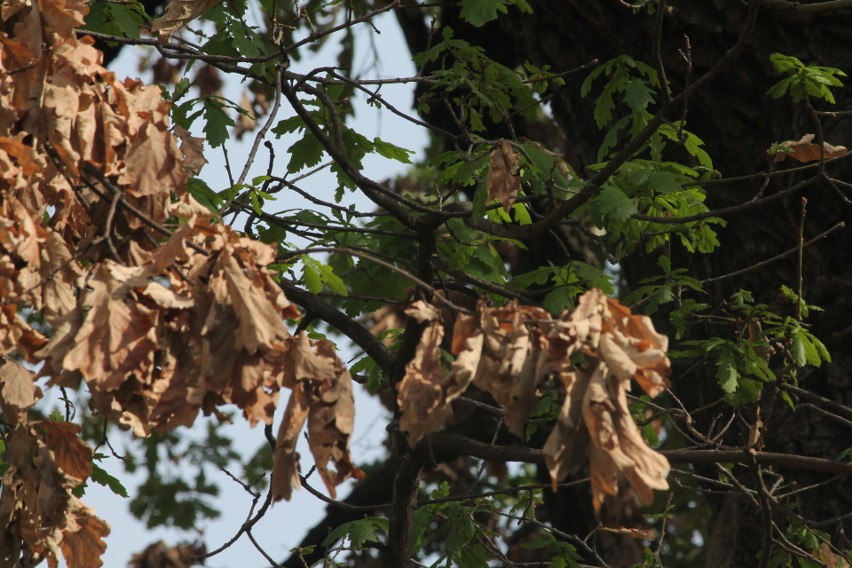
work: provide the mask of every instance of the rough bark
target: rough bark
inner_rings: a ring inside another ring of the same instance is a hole
[[[703,139],[717,167],[726,178],[751,174],[768,168],[766,150],[773,141],[796,139],[816,127],[802,105],[772,100],[764,94],[780,77],[771,69],[769,54],[778,51],[815,64],[852,69],[852,49],[846,39],[852,14],[847,10],[802,14],[762,8],[746,49],[727,71],[690,97],[688,107],[668,119],[687,118],[689,128]],[[655,18],[614,1],[545,1],[536,3],[533,15],[506,20],[504,42],[516,46],[516,58],[562,70],[573,69],[595,58],[602,62],[624,53],[654,65]],[[850,207],[826,184],[820,182],[800,194],[728,218],[728,227],[721,232],[722,246],[712,255],[675,254],[675,265],[689,267],[692,275],[700,279],[730,273],[797,246],[801,196],[808,198],[805,240],[842,221],[852,221]],[[849,232],[839,232],[806,250],[803,297],[826,310],[812,319],[812,331],[826,343],[835,363],[800,375],[801,386],[848,407],[852,399],[848,372],[852,359],[848,349],[852,308]],[[664,11],[659,53],[675,93],[719,61],[738,38],[747,10],[741,3],[719,0],[699,3],[672,2]],[[793,413],[773,393],[767,392],[762,403],[764,415],[771,414],[767,427],[767,449],[832,459],[848,446],[850,428],[806,408]],[[593,97],[579,97],[579,77],[557,93],[551,108],[568,139],[568,156],[577,168],[593,162],[603,133],[591,122]],[[780,285],[796,282],[796,261],[793,257],[708,288],[713,302],[720,302],[738,288],[752,290],[766,304],[775,300]],[[848,509],[852,496],[849,484],[833,483],[802,495],[798,503],[803,516],[831,520]],[[673,388],[689,408],[699,407],[720,395],[713,374],[692,374],[680,382],[676,371]],[[758,191],[761,179],[713,188],[708,199],[712,209],[744,202]],[[622,271],[629,287],[656,273],[655,256],[638,254],[621,260]],[[737,541],[733,565],[750,565],[760,549],[761,538],[759,524],[754,535],[745,530]],[[827,120],[824,125],[825,139],[843,144],[852,137],[852,120]],[[800,471],[786,474],[784,479],[804,486],[827,478],[823,475]],[[768,196],[801,179],[800,173],[773,180],[766,190]],[[829,166],[831,174],[841,179],[852,179],[849,161]],[[685,51],[686,37],[691,47],[692,69],[689,78],[680,51]],[[834,537],[850,530],[849,521],[827,527]],[[734,510],[753,517],[755,512],[725,505],[716,501],[717,513]],[[849,88],[836,103],[839,111],[850,107]],[[699,329],[696,336],[711,330]]]

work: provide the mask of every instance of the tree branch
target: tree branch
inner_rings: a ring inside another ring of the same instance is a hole
[[[679,449],[677,450],[660,450],[659,453],[667,458],[672,463],[710,464],[715,463],[735,463],[748,466],[752,454],[756,464],[838,474],[852,474],[852,464],[822,458],[770,452],[757,452],[750,454],[744,450],[694,449]],[[491,445],[458,435],[437,433],[428,437],[435,454],[445,452],[460,455],[470,455],[484,460],[520,462],[541,464],[545,462],[542,450],[518,446],[501,446]]]

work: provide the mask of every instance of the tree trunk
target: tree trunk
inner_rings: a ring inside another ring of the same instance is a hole
[[[852,47],[847,38],[852,15],[847,9],[808,14],[763,9],[744,51],[721,75],[690,97],[686,108],[678,109],[668,120],[686,118],[688,129],[703,139],[716,167],[726,178],[766,171],[770,164],[766,151],[773,142],[799,138],[817,127],[803,104],[793,105],[788,99],[774,100],[764,93],[781,78],[771,67],[769,55],[776,51],[795,56],[804,62],[852,70]],[[501,19],[503,38],[488,37],[488,42],[515,45],[515,61],[529,61],[561,73],[597,59],[600,63],[623,54],[655,66],[654,46],[659,36],[659,54],[675,94],[722,59],[743,30],[747,9],[742,3],[720,0],[695,3],[675,2],[665,7],[660,31],[655,31],[656,16],[615,1],[545,0],[534,4],[534,14]],[[688,267],[692,276],[701,279],[730,273],[798,247],[802,197],[808,199],[804,228],[805,242],[841,221],[852,222],[850,204],[826,183],[818,183],[801,193],[726,217],[729,225],[720,231],[721,247],[712,255],[688,254],[672,245],[673,267]],[[852,402],[849,373],[852,357],[849,348],[852,313],[852,256],[847,228],[805,249],[803,268],[803,298],[826,311],[811,316],[812,332],[826,344],[834,363],[800,373],[798,386],[848,407]],[[834,459],[850,444],[850,428],[806,407],[794,412],[769,388],[761,401],[767,449]],[[584,99],[578,92],[585,74],[573,76],[554,98],[551,107],[568,140],[567,157],[579,171],[594,160],[603,135],[591,119],[595,93]],[[739,287],[753,291],[757,300],[768,304],[776,300],[781,284],[797,289],[797,254],[707,288],[712,305],[718,305]],[[852,501],[852,485],[834,482],[800,494],[797,512],[806,518],[825,521],[846,514]],[[697,408],[722,396],[712,371],[687,374],[682,365],[673,375],[673,390],[688,408]],[[764,180],[760,178],[710,188],[707,202],[712,209],[742,203],[755,196]],[[761,546],[761,526],[741,521],[732,566],[753,565]],[[629,290],[643,279],[660,273],[653,255],[642,254],[622,258],[621,267]],[[824,139],[835,144],[847,143],[852,137],[852,121],[828,118],[823,123]],[[803,487],[827,479],[825,475],[782,469],[783,481]],[[813,172],[775,176],[763,195],[772,195]],[[842,180],[852,180],[852,163],[847,160],[827,166],[828,174]],[[757,518],[759,511],[743,501],[736,508],[717,499],[714,507]],[[821,527],[842,542],[852,527],[848,519]],[[852,100],[850,89],[840,90],[836,110],[846,110]],[[713,332],[704,327],[693,331],[693,339]],[[734,432],[726,441],[735,445],[743,443]],[[782,531],[787,521],[774,515]],[[753,481],[743,474],[740,479],[752,487]],[[465,39],[478,44],[476,35]]]

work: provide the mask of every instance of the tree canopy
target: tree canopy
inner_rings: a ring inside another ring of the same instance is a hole
[[[852,446],[850,213],[852,93],[845,84],[852,57],[846,37],[852,10],[846,1],[716,0],[699,5],[665,0],[513,0],[293,2],[11,0],[0,10],[0,447],[1,566],[101,566],[110,525],[84,502],[91,483],[105,485],[148,526],[189,530],[219,515],[211,466],[244,489],[247,516],[227,542],[140,546],[132,566],[190,566],[214,557],[240,539],[252,540],[260,562],[286,566],[678,566],[843,567],[852,562]],[[328,514],[286,558],[275,558],[276,543],[255,540],[251,529],[274,507],[284,508],[299,489],[325,502]],[[388,78],[354,61],[361,27],[374,34],[381,14],[392,14],[411,52],[374,55],[412,58],[414,75]],[[355,382],[387,407],[387,459],[363,464],[350,450],[356,416]],[[400,117],[429,133],[425,155],[355,128],[356,100]],[[153,83],[121,77],[104,66],[122,49],[142,52]],[[338,51],[335,64],[298,72],[293,62],[329,45]],[[226,433],[235,419],[257,427],[256,447],[245,453]],[[384,94],[397,84],[410,85],[416,114],[395,107]],[[371,157],[407,164],[406,174],[385,180],[367,165]],[[245,162],[232,159],[235,138],[251,141]],[[128,494],[122,476],[141,472],[147,480]],[[207,416],[204,441],[181,438]],[[215,183],[198,175],[218,162],[225,174]],[[239,101],[221,94],[223,82],[242,85]],[[56,392],[52,409],[37,404],[47,391]],[[312,456],[300,456],[295,445],[305,436]],[[120,438],[129,450],[118,459],[113,443]],[[348,496],[337,492],[346,480],[356,480]],[[293,209],[288,195],[311,205]]]

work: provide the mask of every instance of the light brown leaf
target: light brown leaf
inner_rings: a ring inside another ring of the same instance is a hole
[[[541,365],[542,344],[546,343],[543,337],[543,324],[537,322],[551,320],[550,314],[540,308],[519,305],[515,301],[506,306],[487,310],[482,319],[482,327],[484,338],[482,353],[474,382],[477,387],[492,395],[505,411],[507,428],[519,437],[523,437],[526,421],[537,400],[537,387],[544,375]]]
[[[614,371],[624,380],[632,378],[652,397],[656,397],[661,391],[670,386],[668,378],[671,368],[670,362],[665,353],[668,348],[668,338],[654,329],[651,319],[646,316],[633,314],[616,300],[610,299],[607,304],[611,317],[612,325],[606,326],[611,341],[607,346],[607,353],[604,358]],[[618,365],[615,359],[607,360],[607,354],[614,358],[617,350],[620,356],[629,359],[629,363],[622,360]],[[601,344],[602,354],[604,348]]]
[[[324,339],[316,343],[317,356],[331,360],[336,376],[332,382],[316,385],[315,389],[319,391],[317,400],[312,403],[308,419],[308,439],[317,469],[325,484],[332,498],[336,498],[336,487],[350,477],[361,479],[365,475],[352,463],[349,451],[349,442],[353,431],[355,410],[351,376],[344,364],[335,353],[333,344]],[[329,470],[329,462],[334,465],[335,470]]]
[[[197,176],[203,167],[208,162],[203,153],[204,137],[193,137],[187,130],[179,126],[174,126],[174,133],[181,142],[180,149],[183,155],[183,165],[186,171],[189,176]]]
[[[568,475],[579,470],[585,460],[585,452],[587,447],[588,435],[583,418],[583,399],[592,373],[587,370],[581,370],[574,372],[562,372],[560,377],[566,393],[557,421],[542,448],[552,483],[553,491],[557,490],[558,483]]]
[[[406,310],[406,314],[420,322],[428,324],[422,335],[413,359],[407,364],[405,375],[398,386],[397,401],[401,412],[400,429],[408,435],[409,442],[413,447],[424,436],[439,429],[452,416],[450,406],[441,403],[444,397],[442,386],[446,373],[441,365],[441,355],[440,346],[445,333],[440,315],[436,308],[420,300]]]
[[[76,498],[72,496],[67,517],[67,526],[63,532],[60,548],[69,568],[97,568],[103,565],[102,556],[106,549],[106,544],[104,540],[111,532],[108,524],[94,515],[94,510],[86,506]]]
[[[45,245],[41,252],[43,260],[40,271],[40,275],[44,283],[43,290],[43,303],[47,322],[54,323],[57,318],[71,311],[76,307],[77,301],[75,288],[81,288],[85,272],[77,259],[73,258],[65,240],[56,231],[48,230],[46,236]]]
[[[0,406],[7,421],[15,418],[13,425],[24,421],[28,409],[34,405],[42,396],[42,390],[36,386],[33,372],[27,369],[12,357],[0,356]]]
[[[253,109],[253,104],[246,91],[243,91],[241,95],[240,106],[246,113],[239,112],[235,129],[235,136],[240,141],[245,134],[254,130],[257,126],[256,116]]]
[[[653,540],[657,538],[657,532],[653,529],[630,528],[621,526],[616,528],[612,527],[601,526],[600,529],[601,530],[621,535],[638,540]]]
[[[849,152],[845,146],[834,146],[824,141],[823,144],[822,153],[818,144],[813,143],[815,136],[814,134],[806,134],[797,141],[789,140],[780,143],[779,146],[783,148],[776,151],[774,158],[775,162],[783,161],[785,158],[790,157],[800,162],[806,163],[820,160],[823,153],[825,160],[846,155]]]
[[[497,199],[502,205],[507,213],[515,201],[521,188],[521,178],[516,168],[519,162],[519,157],[506,140],[500,140],[493,148],[490,154],[488,173],[486,180],[487,200]]]
[[[302,488],[299,477],[300,465],[300,455],[295,451],[298,437],[308,417],[310,406],[310,397],[307,391],[308,385],[304,380],[296,383],[287,405],[277,436],[273,459],[271,490],[273,501],[290,500],[293,489]]]
[[[100,266],[88,284],[91,290],[84,299],[84,306],[90,309],[74,338],[73,344],[63,359],[64,369],[79,370],[94,389],[104,391],[111,391],[119,388],[132,373],[140,381],[154,369],[154,355],[159,347],[156,331],[156,313],[139,301],[133,291],[133,287],[146,285],[148,281],[146,272],[141,268],[128,268],[109,261]]]
[[[162,40],[167,41],[176,32],[192,20],[198,17],[221,1],[222,0],[171,0],[162,16],[153,21],[152,31],[158,34]]]
[[[73,423],[67,422],[36,421],[31,424],[43,432],[47,448],[52,454],[54,461],[62,472],[78,480],[82,481],[91,476],[93,470],[92,459],[93,451],[91,447],[80,438],[81,427]]]

